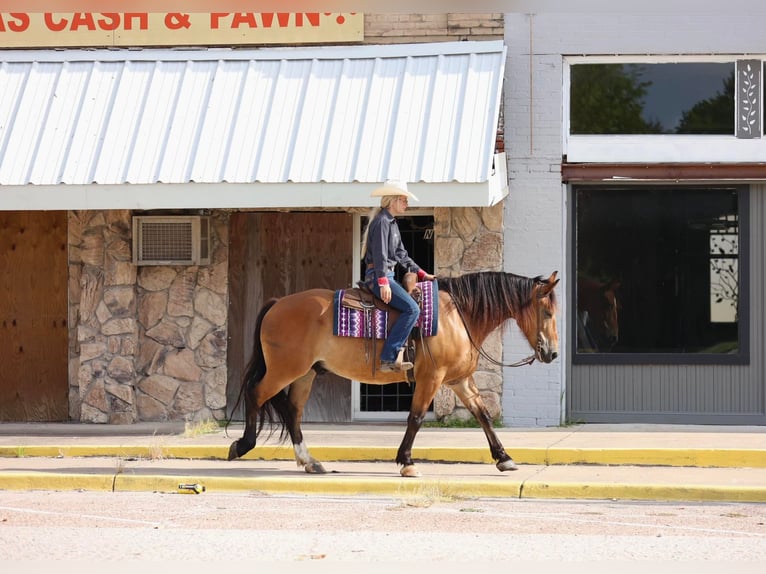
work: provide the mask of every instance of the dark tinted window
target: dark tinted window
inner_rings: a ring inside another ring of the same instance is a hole
[[[570,134],[734,134],[734,63],[668,63],[664,64],[576,64],[571,67],[570,84]]]
[[[708,362],[742,362],[747,355],[746,332],[741,321],[746,295],[744,240],[741,226],[746,219],[741,213],[745,192],[730,188],[694,188],[680,186],[672,188],[625,188],[583,187],[575,189],[575,250],[576,358],[594,354],[616,356],[633,361],[640,355],[649,355],[640,363],[656,360],[658,355],[706,355]]]

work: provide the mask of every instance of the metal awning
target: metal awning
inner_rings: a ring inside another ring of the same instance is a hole
[[[0,51],[0,209],[148,209],[159,208],[344,207],[374,205],[370,190],[389,177],[407,180],[423,206],[493,205],[507,194],[508,187],[504,154],[494,154],[505,60],[503,41],[252,49],[158,50],[38,50]]]

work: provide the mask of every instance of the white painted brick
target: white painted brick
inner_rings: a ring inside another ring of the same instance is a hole
[[[504,263],[506,271],[530,275],[550,269],[566,270],[567,219],[565,194],[561,183],[559,166],[563,151],[563,55],[605,54],[764,54],[763,21],[723,6],[713,16],[710,12],[673,14],[579,13],[505,14],[505,41],[508,51],[505,74],[504,102],[506,149],[510,187],[505,206]],[[565,418],[562,396],[566,387],[564,361],[567,354],[566,298],[567,280],[565,275],[558,289],[560,309],[559,316],[560,357],[552,364],[504,370],[503,415],[505,424],[512,426],[556,426]],[[525,351],[525,343],[518,334],[508,330],[503,340],[507,355],[515,356]],[[535,53],[529,58],[530,44]]]

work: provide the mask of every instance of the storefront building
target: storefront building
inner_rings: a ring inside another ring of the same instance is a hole
[[[506,14],[507,67],[504,104],[510,191],[505,207],[504,266],[522,273],[541,266],[565,269],[562,326],[564,360],[536,380],[510,378],[502,396],[510,424],[535,426],[567,421],[766,425],[766,368],[764,364],[764,219],[766,200],[766,140],[763,135],[763,79],[766,56],[762,34],[754,14],[722,9],[697,13],[566,13]]]
[[[54,15],[4,16],[4,29],[36,31],[33,41],[5,34],[7,48],[0,52],[0,298],[0,420],[124,423],[172,420],[225,420],[231,413],[252,344],[253,319],[265,299],[312,287],[341,288],[357,280],[360,229],[373,201],[369,192],[387,178],[406,179],[421,202],[403,223],[416,259],[443,275],[502,268],[503,201],[508,191],[506,163],[498,137],[505,59],[501,15],[378,16],[374,15],[210,15],[204,40],[192,40],[183,25],[160,15],[133,15],[132,28],[163,29],[158,36],[136,38],[128,33],[126,21],[97,15]],[[327,376],[317,382],[305,418],[317,421],[390,420],[406,417],[407,386],[391,396],[372,396],[360,384]],[[501,373],[485,366],[477,381],[499,418],[502,390]],[[447,392],[436,401],[436,415],[447,416],[460,410]],[[102,46],[90,35],[110,32],[110,49],[78,46]],[[247,37],[244,31],[265,30],[268,36]],[[501,352],[500,334],[491,343]]]

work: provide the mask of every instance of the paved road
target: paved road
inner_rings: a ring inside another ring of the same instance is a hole
[[[583,561],[709,561],[726,563],[729,572],[763,572],[766,561],[766,504],[719,503],[675,503],[533,500],[442,497],[437,493],[398,497],[336,497],[239,493],[167,494],[142,492],[0,491],[0,561],[37,559],[146,561],[151,560],[205,561],[248,560],[335,562],[423,561],[431,563],[497,562],[540,560],[575,563]]]

